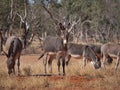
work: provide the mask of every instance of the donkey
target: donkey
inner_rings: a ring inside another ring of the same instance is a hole
[[[99,58],[102,58],[101,49],[101,45],[90,44],[89,46],[91,47]],[[108,54],[107,63],[110,64],[111,64],[113,60]]]
[[[43,57],[44,71],[45,75],[46,73],[46,67],[47,61],[47,57],[49,57],[48,64],[50,67],[50,73],[52,73],[52,63],[53,57],[56,57],[57,61],[58,69],[58,73],[60,76],[60,63],[61,65],[60,61],[62,60],[63,74],[64,76],[65,74],[65,57],[66,47],[68,40],[69,34],[67,30],[64,30],[66,29],[62,27],[64,26],[61,26],[62,25],[60,22],[59,26],[60,25],[61,31],[59,34],[61,35],[59,36],[46,36],[46,37],[43,42],[43,46],[42,47],[43,51],[40,57],[39,58],[39,59]]]
[[[91,44],[87,46],[90,46],[92,48],[97,55],[98,56],[101,58],[101,45],[100,45]]]
[[[105,62],[106,60],[109,56],[113,58],[117,58],[117,60],[115,66],[115,72],[117,69],[119,64],[120,58],[120,44],[117,44],[107,43],[101,46],[101,52],[103,56],[103,61],[102,64],[104,69],[105,67]]]
[[[71,57],[78,59],[83,58],[83,67],[87,66],[86,65],[86,60],[90,60],[92,64],[93,64],[95,69],[97,69],[101,67],[101,64],[100,59],[96,54],[92,48],[91,50],[91,47],[87,45],[78,44],[70,43],[67,45],[67,54],[65,59],[66,63],[67,66],[69,62]]]
[[[16,74],[15,73],[15,62],[17,58],[18,60],[17,64],[18,68],[18,75],[20,75],[20,67],[19,69],[20,65],[20,56],[22,51],[23,45],[22,47],[22,43],[20,39],[14,36],[12,36],[8,38],[5,45],[5,51],[4,52],[7,58],[7,62],[8,74],[10,75],[12,73]]]

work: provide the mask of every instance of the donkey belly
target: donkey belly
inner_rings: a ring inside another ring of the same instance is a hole
[[[20,57],[20,53],[17,53],[15,56],[15,60],[19,58]]]
[[[117,58],[117,55],[109,53],[109,56],[113,58]]]
[[[57,54],[61,56],[65,55],[65,52],[63,51],[59,51],[57,52],[47,52],[46,54],[52,57],[55,57],[56,55]]]
[[[54,52],[47,52],[48,55],[56,55],[56,53]]]
[[[71,54],[71,58],[72,57],[76,59],[81,59],[83,57],[81,55],[73,54]]]

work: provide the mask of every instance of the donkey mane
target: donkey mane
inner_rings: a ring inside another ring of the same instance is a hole
[[[14,40],[13,40],[10,45],[10,47],[8,51],[8,57],[12,56],[10,55],[13,54],[13,50],[14,44]]]
[[[87,44],[87,46],[85,46],[85,48],[83,52],[83,56],[84,56],[90,59],[94,59],[95,61],[96,56],[97,56],[93,50],[94,49],[90,48]]]
[[[14,73],[15,75],[15,61],[17,60],[18,71],[18,75],[20,75],[20,67],[19,69],[20,63],[20,57],[22,50],[22,43],[20,39],[14,36],[12,36],[8,38],[5,45],[6,52],[4,51],[3,51],[5,54],[7,58],[7,62],[8,74],[11,75],[9,74]]]

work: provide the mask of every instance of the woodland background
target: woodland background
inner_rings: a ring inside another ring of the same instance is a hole
[[[68,22],[72,25],[76,22],[77,22],[72,29],[70,33],[70,40],[75,42],[79,42],[80,41],[88,43],[89,41],[94,42],[106,43],[107,42],[119,42],[120,36],[120,0],[1,0],[0,3],[0,28],[5,35],[5,37],[11,36],[12,35],[16,35],[23,38],[27,41],[32,41],[34,36],[37,36],[41,41],[41,37],[43,37],[47,34],[48,35],[56,35],[57,27],[58,27],[58,23],[62,23],[66,26]],[[80,20],[79,21],[79,22],[76,21]],[[26,43],[27,46],[27,42]]]

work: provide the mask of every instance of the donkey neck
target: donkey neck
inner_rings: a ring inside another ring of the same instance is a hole
[[[88,46],[85,50],[85,51],[84,55],[90,59],[90,61],[95,61],[97,57],[97,56],[93,50]]]
[[[91,50],[90,54],[89,52],[89,56],[91,60],[92,61],[96,61],[97,57],[93,50]]]

